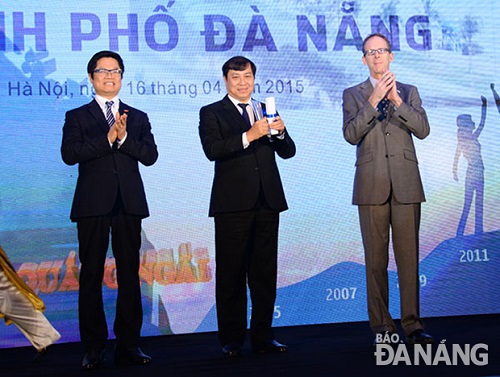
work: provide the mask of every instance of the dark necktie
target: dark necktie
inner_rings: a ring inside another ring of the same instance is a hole
[[[109,127],[110,127],[115,123],[115,119],[113,114],[112,111],[112,107],[114,103],[114,101],[107,101],[106,103],[105,101],[106,107],[106,119],[108,123]]]
[[[378,118],[379,121],[381,121],[385,119],[386,118],[390,103],[390,101],[386,98],[385,97],[378,103],[377,108],[379,110],[380,114]]]
[[[242,111],[242,116],[246,122],[249,128],[251,127],[251,123],[248,112],[247,112],[246,108],[248,105],[249,104],[239,103],[238,106],[242,108],[243,112]]]

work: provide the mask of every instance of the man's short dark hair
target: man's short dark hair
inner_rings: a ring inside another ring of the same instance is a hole
[[[246,69],[248,65],[250,65],[252,72],[255,78],[256,71],[256,67],[254,63],[252,61],[245,57],[241,56],[235,56],[225,62],[222,68],[223,74],[223,75],[226,79],[229,71],[230,70],[242,71]]]
[[[96,68],[98,60],[102,58],[111,58],[115,59],[118,63],[120,68],[122,71],[122,76],[123,78],[124,69],[124,65],[123,61],[121,57],[118,53],[111,51],[104,50],[98,52],[92,56],[92,57],[88,63],[87,67],[87,71],[91,76],[93,79],[93,73]]]
[[[383,39],[387,44],[388,46],[389,52],[392,52],[392,48],[390,40],[389,41],[388,37],[381,33],[372,33],[365,38],[362,45],[362,51],[364,55],[365,53],[365,46],[368,40],[374,37],[379,37]]]

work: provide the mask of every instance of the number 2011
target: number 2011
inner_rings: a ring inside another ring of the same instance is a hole
[[[490,259],[488,255],[488,250],[486,249],[477,249],[473,250],[460,250],[460,263],[482,262],[486,262],[490,261]]]

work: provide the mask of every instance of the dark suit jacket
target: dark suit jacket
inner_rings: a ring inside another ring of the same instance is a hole
[[[242,134],[249,129],[243,118],[226,94],[222,100],[201,108],[200,113],[199,133],[204,152],[208,159],[215,162],[215,172],[210,203],[209,216],[213,216],[218,213],[242,211],[250,209],[255,205],[261,188],[268,205],[273,209],[283,211],[288,208],[275,158],[275,153],[285,159],[295,156],[295,144],[286,130],[282,139],[263,137],[253,142],[244,150],[242,142]]]
[[[344,138],[350,143],[357,146],[356,157],[356,169],[353,194],[353,204],[362,205],[373,205],[382,204],[387,201],[392,189],[397,201],[401,203],[417,203],[425,201],[425,197],[418,166],[418,162],[412,136],[423,139],[429,134],[430,128],[425,111],[421,105],[421,101],[417,87],[396,82],[396,87],[403,101],[400,107],[396,110],[391,106],[387,117],[382,121],[378,121],[379,112],[367,101],[373,91],[373,87],[369,79],[343,92],[343,130]]]
[[[158,157],[158,153],[147,114],[120,102],[119,111],[121,113],[128,109],[127,128],[127,137],[119,148],[111,148],[107,136],[109,127],[102,111],[97,102],[94,100],[88,104],[67,112],[63,132],[61,151],[63,161],[69,165],[79,164],[79,173],[71,213],[71,219],[75,222],[78,218],[105,215],[110,213],[116,201],[118,193],[120,193],[125,212],[132,215],[136,215],[144,218],[149,215],[145,192],[139,170],[138,161],[147,166],[153,165]]]

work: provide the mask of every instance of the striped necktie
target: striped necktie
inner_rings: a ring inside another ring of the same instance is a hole
[[[114,101],[107,101],[106,103],[105,101],[106,107],[106,119],[108,123],[109,127],[110,127],[115,123],[115,119],[113,114],[112,111],[112,107],[114,103]]]

